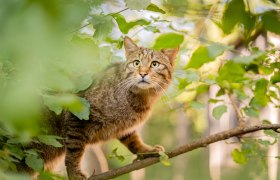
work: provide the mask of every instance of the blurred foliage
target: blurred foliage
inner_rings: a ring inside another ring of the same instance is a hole
[[[16,163],[24,160],[27,165],[40,173],[40,179],[59,178],[43,170],[43,162],[37,149],[23,149],[30,142],[40,142],[57,147],[61,146],[59,137],[44,134],[44,128],[40,124],[45,106],[59,115],[65,108],[82,120],[89,120],[89,103],[84,99],[79,97],[75,94],[86,89],[92,84],[92,77],[97,75],[107,64],[124,58],[117,53],[121,49],[124,35],[135,37],[144,45],[143,33],[150,34],[155,39],[149,39],[149,46],[155,49],[181,47],[176,68],[173,89],[169,90],[166,96],[171,96],[170,100],[179,104],[186,108],[199,112],[204,108],[206,103],[220,103],[213,110],[212,116],[218,120],[229,109],[223,99],[219,99],[222,95],[231,94],[235,95],[239,101],[249,101],[240,112],[247,116],[258,118],[260,109],[266,106],[270,103],[279,108],[280,55],[279,50],[272,43],[268,43],[266,49],[260,49],[253,43],[259,35],[266,35],[273,32],[275,36],[280,35],[280,26],[279,1],[260,0],[256,1],[237,0],[223,1],[166,0],[157,2],[133,0],[106,1],[100,0],[51,0],[47,1],[39,0],[0,0],[0,142],[0,179],[23,179],[24,176],[16,174]],[[233,161],[242,164],[250,163],[250,156],[258,156],[261,161],[265,161],[263,149],[274,143],[261,139],[242,142],[242,149],[235,149],[232,153]],[[220,88],[215,99],[211,99],[207,102],[198,101],[209,91],[211,85],[215,85]],[[248,52],[245,56],[237,49],[243,45]],[[168,165],[167,158],[163,153],[162,162]],[[266,135],[277,137],[273,132],[265,131]],[[123,159],[116,149],[112,154]],[[194,123],[194,127],[205,127],[200,125]],[[167,128],[172,127],[166,123]],[[230,53],[234,56],[226,56]]]

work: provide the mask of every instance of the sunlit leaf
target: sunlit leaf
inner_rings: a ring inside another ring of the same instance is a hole
[[[232,59],[234,62],[244,64],[249,64],[253,62],[254,60],[263,55],[264,55],[264,52],[257,52],[257,53],[247,56],[237,56]]]
[[[124,161],[125,159],[126,158],[122,155],[119,155],[117,151],[118,149],[118,147],[112,150],[112,154],[108,156],[110,157],[108,158],[114,158],[114,157],[121,161]]]
[[[61,139],[60,137],[48,135],[39,135],[38,137],[39,141],[47,145],[50,145],[56,147],[60,147],[64,146],[56,139]]]
[[[234,149],[231,154],[231,155],[236,163],[244,165],[245,164],[247,164],[248,160],[246,156],[242,151],[241,153],[238,149]]]
[[[264,130],[264,134],[265,134],[274,138],[278,138],[279,137],[278,133],[272,130],[268,129],[269,130]]]
[[[142,1],[138,0],[125,0],[127,7],[134,10],[139,10],[146,9],[150,3],[152,1],[148,0],[140,0]]]
[[[79,101],[82,106],[81,110],[78,110],[71,107],[69,107],[69,111],[71,112],[77,117],[81,120],[89,120],[90,110],[90,105],[88,101],[86,99],[79,97]]]
[[[32,154],[28,155],[25,159],[25,163],[31,168],[37,171],[39,171],[43,170],[44,164],[43,160],[37,156],[35,155],[30,155]]]
[[[102,0],[87,0],[90,4],[92,7],[97,7],[104,3],[106,1]]]
[[[160,162],[165,166],[170,166],[171,164],[169,160],[169,157],[167,156],[168,155],[161,151],[159,152],[160,158]]]
[[[113,26],[114,25],[112,19],[114,19],[110,16],[96,15],[92,15],[91,18],[90,22],[92,23],[93,27],[95,30],[93,37],[97,39],[103,39],[111,33]]]
[[[248,78],[244,77],[245,71],[241,65],[232,61],[228,61],[228,62],[224,64],[224,65],[219,71],[219,76],[217,77],[217,81],[221,82],[223,81],[227,81],[231,83],[233,83],[242,82],[242,81],[247,79]]]
[[[202,84],[197,87],[196,91],[198,95],[201,94],[208,92],[209,88],[209,85],[206,84]]]
[[[152,3],[151,4],[150,3],[146,9],[147,10],[155,12],[158,12],[163,14],[167,13],[156,5]]]
[[[180,46],[180,45],[184,40],[184,36],[182,34],[172,33],[167,33],[163,34],[160,34],[162,35],[158,36],[153,47],[155,49],[160,50],[158,49],[171,48],[175,48]]]
[[[77,77],[74,83],[75,84],[75,88],[74,93],[78,93],[79,92],[87,89],[91,85],[93,80],[91,76],[89,74],[85,74],[85,75]]]
[[[279,83],[280,81],[280,73],[279,72],[275,72],[275,74],[273,76],[272,75],[270,79],[271,83],[276,84],[274,83]]]
[[[190,82],[199,81],[200,77],[200,76],[199,72],[191,70],[187,70],[185,71],[186,77],[187,82]]]
[[[267,120],[263,120],[262,123],[263,124],[272,124],[271,121]]]
[[[244,111],[247,116],[254,117],[256,118],[259,117],[259,110],[253,107],[246,107],[242,109],[244,110]]]
[[[278,13],[279,12],[274,11],[272,12],[265,13],[262,17],[264,26],[268,31],[269,31],[273,32],[277,34],[280,34],[280,29],[278,28],[280,25],[280,17]]]
[[[276,137],[273,142],[271,142],[267,140],[259,139],[257,140],[259,144],[265,145],[266,146],[275,144],[277,141]]]
[[[245,7],[244,2],[243,0],[233,0],[228,3],[227,3],[222,19],[222,27],[223,31],[227,34],[231,33],[236,25],[240,24],[244,25],[246,30],[251,31],[253,28],[255,24],[256,19],[254,16],[250,15],[250,13],[246,11]],[[234,17],[233,15],[234,13]]]
[[[150,23],[150,22],[144,19],[140,19],[133,21],[127,22],[125,18],[121,14],[117,14],[112,17],[116,20],[116,21],[118,25],[120,30],[123,34],[127,34],[129,31],[129,30],[138,25],[142,25],[141,26],[145,25],[149,25]]]
[[[61,113],[64,107],[72,110],[73,111],[81,111],[83,107],[83,105],[78,97],[72,94],[60,94],[58,95],[43,95],[44,104],[51,110],[55,112],[57,115]]]
[[[213,45],[205,46],[201,46],[196,49],[193,53],[189,62],[186,67],[187,68],[199,68],[204,64],[211,61],[215,60],[215,58],[222,54],[226,49],[229,49],[229,47],[218,44],[211,44]]]
[[[213,117],[217,120],[219,120],[224,113],[227,112],[227,106],[223,105],[219,105],[221,106],[218,106],[214,108],[212,113]]]
[[[267,92],[268,85],[268,81],[265,79],[261,79],[257,81],[256,84],[254,91],[254,96],[252,100],[250,101],[250,105],[255,107],[259,107],[266,106],[268,102],[268,99],[266,94]]]
[[[157,27],[153,26],[148,26],[144,28],[147,32],[148,31],[155,33],[159,33],[160,31]]]
[[[51,96],[43,96],[44,103],[50,110],[54,112],[58,115],[61,114],[62,110],[63,112],[63,107],[59,104],[57,103],[55,99]]]
[[[192,101],[190,104],[191,107],[195,109],[201,109],[205,107],[205,105],[203,103],[195,101]]]
[[[255,0],[257,1],[247,1],[249,7],[248,7],[250,11],[252,14],[256,14],[260,15],[267,12],[274,10],[278,10],[279,9],[276,4],[269,1],[259,0]]]

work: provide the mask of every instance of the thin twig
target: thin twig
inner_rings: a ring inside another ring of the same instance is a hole
[[[191,151],[202,147],[205,147],[212,143],[228,139],[232,137],[234,137],[253,132],[260,130],[270,129],[275,130],[276,130],[280,128],[280,124],[264,124],[260,125],[251,126],[243,127],[238,127],[225,131],[208,136],[197,140],[191,143],[187,144],[175,149],[167,154],[169,158],[172,158],[177,156]],[[89,179],[90,180],[111,179],[136,170],[144,168],[150,166],[159,162],[160,161],[158,157],[152,157],[154,158],[149,158],[138,161],[132,162],[134,163],[119,168],[113,169],[103,173],[96,175],[91,176]]]
[[[123,9],[119,11],[112,13],[110,13],[104,16],[105,17],[109,16],[113,16],[120,13],[125,11],[129,9],[130,8],[126,8],[124,9]],[[84,25],[77,29],[70,32],[68,33],[74,33],[80,30],[85,27],[86,27],[92,23],[88,23]]]
[[[228,96],[231,102],[233,108],[236,114],[238,121],[239,125],[238,123],[238,126],[243,127],[245,126],[245,118],[241,112],[238,106],[237,105],[236,101],[235,100],[235,99],[231,93],[228,93]]]

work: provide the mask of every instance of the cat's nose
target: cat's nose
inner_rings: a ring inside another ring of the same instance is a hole
[[[149,74],[145,72],[139,72],[140,76],[143,78],[147,75]]]

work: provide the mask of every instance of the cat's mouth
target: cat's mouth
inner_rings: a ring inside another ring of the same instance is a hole
[[[137,86],[138,88],[143,89],[147,89],[152,88],[150,86],[152,85],[147,81],[143,79],[139,81],[138,80]]]
[[[146,84],[151,84],[143,79],[142,80],[137,83],[139,84],[143,84],[141,83]]]

